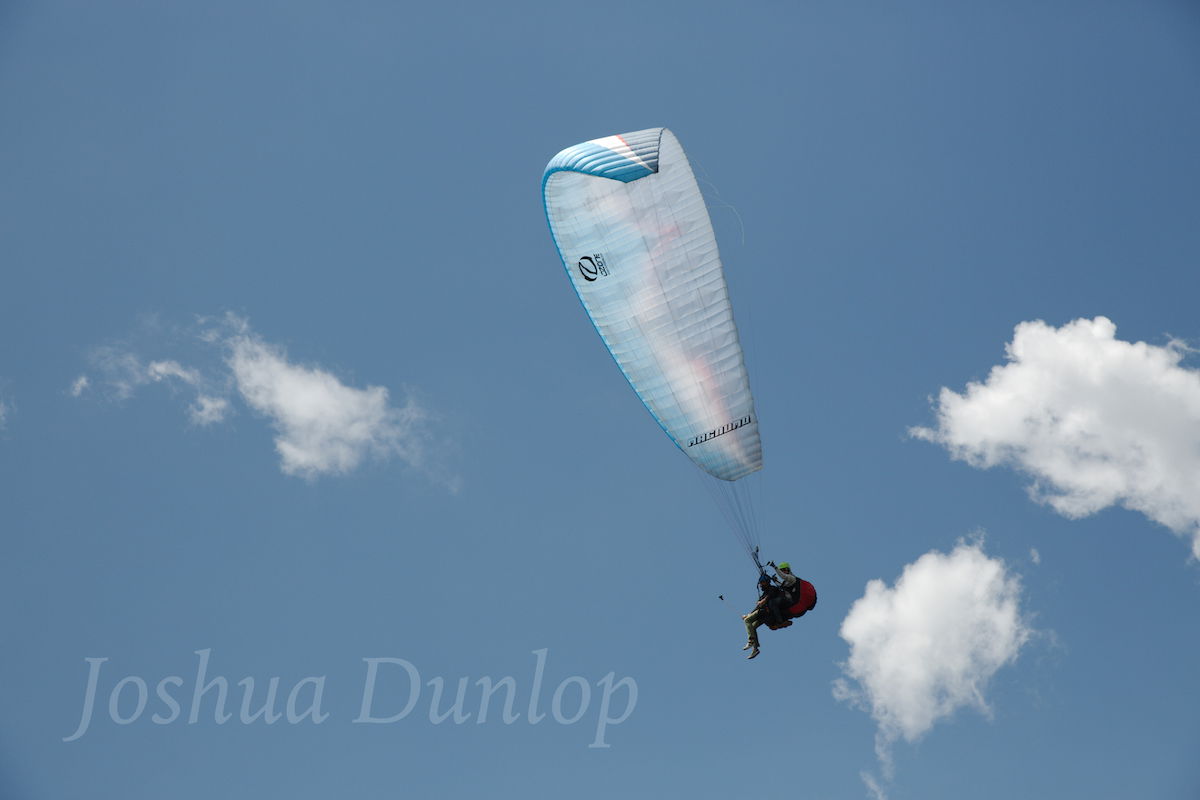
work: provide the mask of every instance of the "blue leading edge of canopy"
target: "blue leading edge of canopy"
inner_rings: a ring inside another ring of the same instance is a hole
[[[659,145],[663,128],[654,128],[581,143],[565,149],[559,153],[547,164],[543,178],[543,185],[548,177],[555,172],[570,171],[616,180],[627,183],[656,173],[658,169]]]

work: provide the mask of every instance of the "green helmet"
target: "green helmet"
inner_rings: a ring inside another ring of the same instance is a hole
[[[790,571],[790,562],[781,562],[778,566],[780,570],[786,570]]]

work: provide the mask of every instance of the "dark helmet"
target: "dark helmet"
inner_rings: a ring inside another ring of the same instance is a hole
[[[762,573],[757,583],[761,586],[771,586],[772,582],[770,577],[764,573]]]

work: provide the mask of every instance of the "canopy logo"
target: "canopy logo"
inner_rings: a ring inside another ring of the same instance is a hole
[[[700,444],[749,424],[753,421],[751,416],[745,416],[718,428],[694,437],[690,439],[687,446],[690,447]]]
[[[579,259],[577,263],[578,268],[585,281],[592,282],[603,276],[608,276],[609,272],[606,266],[603,254],[599,253],[584,256]]]

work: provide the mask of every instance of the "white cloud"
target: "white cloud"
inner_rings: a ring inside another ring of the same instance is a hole
[[[1189,348],[1176,339],[1163,346],[1119,341],[1112,321],[1099,316],[1092,320],[1078,319],[1057,329],[1040,321],[1019,323],[1005,353],[1008,363],[993,367],[986,381],[969,383],[962,395],[943,387],[935,404],[937,426],[912,428],[913,435],[945,446],[953,456],[981,469],[1006,464],[1032,475],[1031,497],[1074,519],[1117,504],[1139,512],[1191,540],[1193,556],[1200,558],[1200,372],[1180,365]]]
[[[99,394],[123,402],[149,384],[167,384],[173,393],[191,397],[187,410],[190,423],[203,427],[220,423],[233,413],[239,399],[270,421],[276,431],[275,443],[284,473],[310,478],[353,471],[368,457],[397,457],[423,470],[453,491],[457,490],[457,480],[426,458],[429,416],[411,399],[395,405],[387,388],[372,385],[362,389],[349,386],[323,368],[292,363],[282,348],[267,342],[252,331],[247,321],[230,313],[219,319],[203,318],[191,330],[168,329],[155,320],[135,338],[140,344],[125,342],[95,348],[89,359]],[[71,386],[71,395],[78,397],[91,387],[93,378],[82,374]],[[153,349],[188,356],[146,358],[138,353]]]
[[[11,411],[11,408],[7,402],[2,398],[0,398],[0,430],[3,430],[6,426],[8,417]]]
[[[839,634],[850,644],[850,657],[841,666],[845,676],[834,682],[834,696],[869,712],[877,724],[876,751],[887,776],[892,772],[891,750],[897,740],[917,741],[939,721],[966,707],[991,715],[983,693],[992,677],[1004,665],[1014,661],[1032,633],[1022,618],[1019,607],[1021,590],[1019,577],[1008,572],[1003,561],[986,556],[980,542],[960,542],[949,555],[933,550],[906,567],[892,589],[881,580],[871,580],[842,623]],[[881,797],[883,790],[867,781],[871,793]]]
[[[285,473],[310,477],[328,473],[345,473],[355,468],[369,454],[381,456],[397,455],[413,464],[420,459],[418,422],[425,416],[415,405],[391,406],[387,389],[373,385],[361,390],[346,385],[324,370],[289,363],[284,352],[249,333],[237,334],[226,341],[230,351],[228,362],[241,397],[254,409],[270,418],[278,433],[275,442]]]

